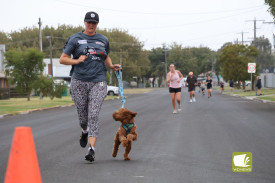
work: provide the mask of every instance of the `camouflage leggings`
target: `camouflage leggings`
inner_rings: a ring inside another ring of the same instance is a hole
[[[98,137],[98,132],[99,126],[98,124],[99,114],[103,101],[107,94],[107,86],[106,82],[100,82],[96,83],[92,82],[87,82],[79,80],[72,78],[71,81],[71,92],[72,98],[76,106],[77,111],[79,120],[80,126],[85,129],[87,127],[89,128],[88,135],[90,137]]]

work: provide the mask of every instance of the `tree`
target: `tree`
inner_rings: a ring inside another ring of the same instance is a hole
[[[159,78],[158,83],[159,87],[160,86],[163,80],[163,78],[166,78],[165,73],[165,52],[164,54],[165,47],[162,48],[160,47],[156,48],[153,48],[149,53],[150,66],[150,70],[146,73],[146,77],[147,79],[151,77],[153,78],[153,88],[154,86],[154,82],[156,78]]]
[[[248,63],[253,63],[258,53],[257,49],[253,46],[234,44],[229,44],[223,48],[219,57],[221,64],[223,78],[227,81],[231,79],[235,81],[243,81],[241,82],[245,83],[245,80],[249,80],[250,76],[247,71]],[[239,82],[239,84],[238,88],[240,86],[240,82]],[[259,72],[258,70],[257,68],[257,72]],[[243,87],[245,87],[244,83]]]
[[[269,5],[270,7],[268,11],[273,15],[274,18],[275,16],[275,0],[265,0],[265,4]]]
[[[10,50],[5,54],[6,59],[5,62],[7,70],[5,72],[6,77],[9,78],[9,82],[16,85],[15,87],[18,92],[23,94],[27,94],[27,98],[29,102],[30,98],[31,92],[33,88],[33,83],[39,78],[39,74],[43,71],[44,65],[43,60],[44,54],[37,49],[33,48],[29,48],[24,52],[18,49]]]
[[[42,94],[43,97],[47,96],[51,98],[52,101],[54,98],[54,97],[58,98],[62,98],[63,91],[64,92],[67,88],[67,87],[64,83],[64,81],[59,83],[55,83],[53,78],[46,76],[41,75],[33,84],[33,88],[37,94],[43,93]]]
[[[271,53],[271,44],[267,38],[261,37],[260,38],[256,38],[256,39],[252,41],[252,45],[256,47],[259,52],[259,54],[255,60],[258,65],[259,63],[260,69],[265,69],[272,68],[274,65],[275,59],[273,55]]]

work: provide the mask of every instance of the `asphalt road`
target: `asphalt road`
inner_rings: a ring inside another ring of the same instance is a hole
[[[197,93],[197,103],[188,103],[188,96],[185,89],[182,97],[183,103],[181,112],[173,115],[169,93],[163,89],[143,94],[129,96],[125,105],[132,111],[139,112],[136,121],[139,136],[138,141],[133,143],[133,147],[130,156],[132,161],[123,161],[123,150],[121,146],[117,159],[111,156],[114,135],[120,124],[112,119],[112,113],[120,107],[120,100],[105,101],[102,108],[100,118],[100,134],[96,147],[96,160],[93,164],[83,160],[87,150],[80,147],[78,142],[81,131],[77,121],[77,115],[74,107],[57,108],[23,115],[9,116],[0,119],[0,182],[3,182],[7,164],[14,128],[18,126],[28,126],[32,127],[43,183],[130,183],[217,183],[238,183],[242,182],[257,183],[275,183],[275,104],[265,104],[255,101],[224,95],[214,92],[213,97],[209,99]],[[232,173],[232,152],[253,152],[253,171],[249,173]]]

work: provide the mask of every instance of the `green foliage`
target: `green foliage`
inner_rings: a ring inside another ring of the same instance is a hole
[[[118,29],[114,29],[108,30],[103,30],[97,31],[100,33],[108,37],[110,44],[110,50],[111,48],[110,56],[113,62],[113,63],[120,64],[120,60],[122,65],[123,71],[123,80],[129,81],[133,81],[133,77],[137,77],[139,78],[145,76],[149,69],[150,60],[148,59],[148,55],[147,51],[143,50],[143,45],[142,43],[138,41],[138,39],[131,35],[129,35],[127,31],[122,31]],[[115,77],[113,74],[113,83],[116,82]]]
[[[6,65],[6,69],[5,73],[7,78],[9,78],[10,85],[11,84],[16,84],[16,89],[19,93],[23,94],[27,94],[28,98],[29,101],[30,99],[30,95],[33,88],[33,83],[37,80],[39,75],[43,70],[44,66],[43,59],[44,55],[38,50],[34,48],[29,48],[24,51],[24,52],[18,49],[9,50],[5,55],[6,57],[5,63]]]
[[[195,75],[198,75],[202,73],[205,73],[211,70],[212,64],[214,62],[216,55],[215,57],[215,52],[206,47],[194,48],[196,47],[188,48],[190,47],[183,48],[182,45],[179,45],[175,43],[174,44],[170,46],[167,50],[167,65],[168,69],[170,64],[175,64],[176,68],[176,69],[181,71],[183,75],[187,76],[190,71],[193,71]],[[149,73],[151,78],[152,77],[158,77],[162,78],[163,76],[165,79],[165,57],[164,53],[165,47],[162,48],[158,47],[160,48],[155,48],[150,52],[149,57],[149,58],[151,62],[151,69]]]
[[[103,34],[109,39],[110,45],[110,56],[113,62],[119,64],[122,60],[123,74],[123,80],[132,81],[134,76],[136,76],[139,78],[145,76],[149,69],[150,60],[148,59],[148,55],[147,51],[143,50],[143,44],[135,37],[131,35],[126,31],[124,31],[117,29],[101,29],[97,28],[97,33]],[[47,26],[43,27],[42,32],[42,36],[43,50],[45,57],[50,58],[49,44],[49,40],[45,37],[51,36],[52,43],[53,49],[53,58],[59,58],[62,52],[62,50],[66,42],[69,38],[72,35],[83,30],[83,26],[60,25],[56,28]],[[17,48],[23,50],[27,49],[25,48],[35,47],[39,49],[39,32],[38,28],[34,27],[32,28],[25,28],[21,30],[9,33],[0,32],[0,44],[6,44],[6,51]],[[116,82],[114,72],[113,74],[113,83]]]
[[[62,95],[67,88],[67,86],[63,83],[65,82],[62,82],[58,84],[55,84],[54,92],[54,96],[57,98],[62,98]],[[53,99],[53,96],[51,96],[51,99]]]
[[[221,64],[223,78],[227,81],[231,79],[235,81],[241,81],[250,80],[250,75],[247,71],[248,63],[253,63],[258,53],[257,49],[253,46],[234,44],[228,44],[221,50],[221,54],[219,56],[219,61]],[[257,69],[256,72],[259,73],[259,69]]]
[[[259,54],[255,60],[258,65],[259,63],[260,69],[264,69],[271,68],[275,65],[275,59],[273,55],[271,55],[271,44],[267,38],[261,37],[260,38],[256,38],[256,39],[252,41],[252,45],[256,47],[259,52]]]
[[[274,18],[275,16],[275,0],[265,0],[265,4],[269,5],[270,6],[269,11],[273,16]]]
[[[165,78],[165,52],[164,54],[165,47],[161,48],[160,47],[158,48],[154,48],[150,51],[149,55],[150,65],[150,69],[145,76],[147,78],[153,77],[154,78],[159,77],[159,81],[158,85],[160,86],[162,82],[163,78]],[[147,88],[147,84],[146,82],[146,86]],[[150,84],[149,85],[150,87]]]
[[[52,78],[41,75],[33,84],[33,88],[35,91],[35,92],[39,94],[40,94],[41,92],[43,97],[48,96],[54,96],[54,82]]]
[[[58,98],[62,98],[63,91],[64,92],[67,88],[67,87],[64,83],[64,81],[61,82],[56,84],[54,81],[54,78],[53,78],[46,76],[41,75],[40,78],[35,81],[33,85],[33,90],[34,88],[35,92],[39,94],[42,93],[42,96],[45,97],[47,96],[51,98],[52,99],[54,99],[54,97]]]

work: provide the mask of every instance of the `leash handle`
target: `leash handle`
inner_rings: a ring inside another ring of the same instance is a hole
[[[119,94],[121,99],[122,105],[121,109],[122,108],[124,108],[124,105],[126,101],[126,99],[123,95],[123,90],[122,75],[122,71],[120,70],[116,71],[115,70],[115,74],[118,81]],[[121,69],[121,66],[120,67]]]

